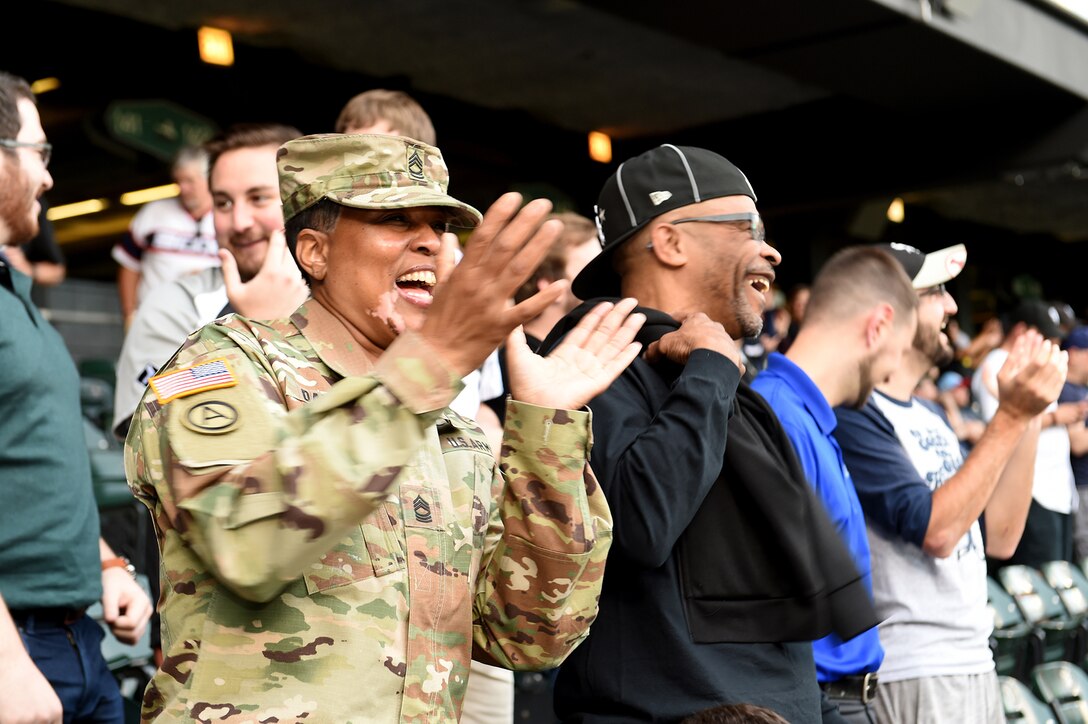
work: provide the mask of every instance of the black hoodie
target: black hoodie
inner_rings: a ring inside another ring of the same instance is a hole
[[[562,667],[556,687],[556,709],[565,721],[676,721],[696,711],[723,703],[755,703],[774,709],[795,724],[822,721],[810,641],[835,631],[845,640],[878,623],[869,596],[846,547],[804,477],[790,443],[769,405],[740,380],[738,367],[718,353],[699,348],[683,367],[668,362],[654,366],[638,358],[611,387],[592,402],[594,444],[591,463],[607,496],[615,521],[614,542],[607,565],[599,615],[588,638]],[[645,346],[679,327],[679,322],[658,310],[639,308],[648,318],[638,337]],[[540,349],[542,354],[553,348],[597,301],[578,307],[555,327]]]

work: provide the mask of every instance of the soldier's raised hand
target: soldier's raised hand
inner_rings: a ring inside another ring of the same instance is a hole
[[[999,398],[999,409],[1020,418],[1031,418],[1044,411],[1047,406],[1056,400],[1066,379],[1068,356],[1053,343],[1044,339],[1037,331],[1029,330],[1019,337],[1005,362],[997,374]]]
[[[556,409],[578,409],[605,390],[638,355],[642,344],[632,341],[646,319],[642,313],[631,314],[637,303],[635,299],[624,299],[614,305],[608,301],[598,304],[565,336],[561,344],[545,357],[538,356],[529,349],[520,326],[508,337],[506,350],[512,399]]]
[[[550,202],[539,198],[521,207],[521,194],[509,193],[499,198],[489,209],[467,243],[463,259],[443,280],[443,264],[439,263],[439,283],[425,321],[418,332],[451,369],[462,376],[479,367],[490,353],[497,348],[512,330],[538,315],[561,295],[568,283],[564,280],[554,282],[532,297],[511,307],[509,300],[545,257],[563,227],[561,221],[544,221],[552,207]]]

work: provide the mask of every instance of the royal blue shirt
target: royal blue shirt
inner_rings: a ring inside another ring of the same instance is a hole
[[[778,352],[769,355],[767,368],[755,378],[752,387],[764,397],[777,415],[796,452],[801,465],[851,552],[867,588],[872,592],[870,555],[864,515],[840,449],[832,434],[837,422],[834,412],[816,385],[802,369]],[[875,627],[844,643],[834,634],[813,643],[818,678],[821,682],[832,681],[846,676],[878,671],[884,654]]]

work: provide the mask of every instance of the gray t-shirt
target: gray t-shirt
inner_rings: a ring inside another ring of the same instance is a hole
[[[908,402],[894,400],[876,392],[864,410],[837,410],[837,436],[868,522],[874,599],[880,619],[879,636],[886,653],[879,675],[888,682],[922,677],[987,673],[995,668],[988,642],[993,622],[987,607],[986,567],[980,527],[977,520],[960,540],[951,556],[941,559],[928,554],[921,547],[931,510],[932,492],[957,473],[963,462],[959,441],[943,418],[914,398]]]

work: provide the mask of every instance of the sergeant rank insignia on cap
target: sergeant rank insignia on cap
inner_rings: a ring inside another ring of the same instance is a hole
[[[179,398],[205,391],[235,386],[237,381],[225,359],[217,359],[203,364],[152,377],[149,381],[149,385],[154,392],[159,403],[163,404]]]
[[[419,181],[425,181],[427,180],[424,174],[424,164],[420,154],[419,148],[411,145],[408,149],[407,167],[410,178]]]

